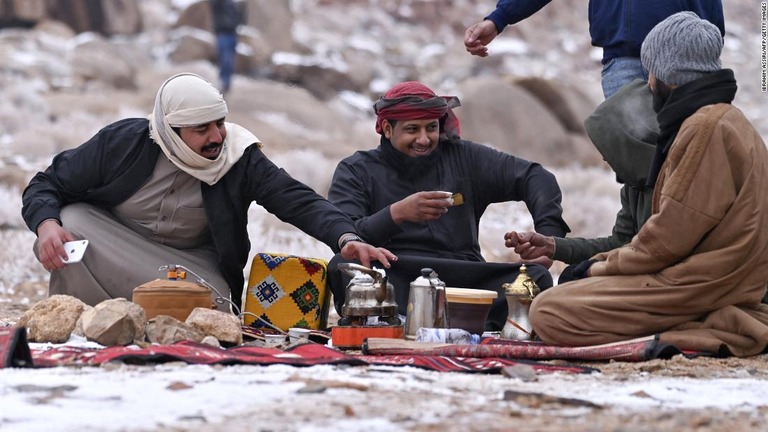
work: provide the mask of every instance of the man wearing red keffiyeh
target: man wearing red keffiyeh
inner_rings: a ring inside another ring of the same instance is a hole
[[[450,286],[492,290],[499,293],[486,324],[487,330],[500,330],[506,320],[507,310],[502,284],[513,281],[518,274],[520,263],[489,263],[484,261],[479,244],[479,221],[488,204],[523,200],[531,213],[536,231],[548,235],[562,237],[570,230],[562,218],[561,193],[554,176],[539,165],[460,138],[460,124],[452,109],[460,105],[458,98],[439,96],[423,84],[413,81],[397,84],[375,103],[376,130],[381,136],[379,148],[358,152],[339,163],[329,191],[329,200],[355,220],[357,231],[368,243],[386,248],[398,255],[398,259],[386,273],[395,288],[395,297],[401,314],[405,314],[410,281],[419,276],[421,268],[430,267]],[[329,265],[329,277],[337,312],[342,310],[347,279],[335,266],[344,259],[336,255]],[[552,279],[547,269],[552,261],[541,261],[545,265],[531,264],[528,271],[541,288],[552,287]]]

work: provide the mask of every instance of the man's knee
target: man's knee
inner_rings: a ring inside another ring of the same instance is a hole
[[[75,235],[82,235],[84,230],[86,230],[92,226],[97,212],[103,212],[105,211],[91,205],[83,203],[75,203],[66,206],[61,209],[60,215],[62,226]]]
[[[536,334],[544,341],[548,343],[558,343],[557,336],[566,324],[563,320],[562,314],[558,312],[562,307],[565,300],[561,289],[553,289],[540,293],[534,300],[529,310],[529,321]]]

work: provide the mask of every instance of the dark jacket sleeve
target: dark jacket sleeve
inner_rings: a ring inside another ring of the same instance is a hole
[[[338,252],[338,239],[345,233],[357,233],[352,220],[343,212],[308,186],[292,177],[283,169],[276,166],[259,150],[254,150],[252,156],[253,160],[245,184],[252,188],[250,196],[259,204],[282,221],[293,225],[309,235],[321,241],[330,247],[333,251]]]
[[[524,202],[533,219],[535,231],[545,235],[559,237],[565,236],[571,230],[562,218],[561,191],[554,175],[539,164],[522,159],[479,144],[471,143],[473,163],[473,167],[479,167],[474,174],[481,180],[475,184],[481,188],[474,192],[483,198],[481,202],[493,203],[511,201],[520,201]]]
[[[105,127],[89,140],[77,148],[67,150],[55,156],[50,166],[43,172],[36,173],[22,194],[22,215],[29,229],[35,232],[38,225],[43,221],[52,218],[58,220],[61,207],[76,202],[87,202],[95,205],[106,206],[116,205],[136,189],[151,172],[155,163],[159,148],[142,145],[143,141],[148,140],[148,123],[146,119],[125,119]]]
[[[512,25],[529,17],[547,5],[552,0],[500,0],[497,4],[497,8],[485,18],[492,21],[495,25],[499,34],[508,25]]]
[[[367,194],[374,189],[365,183],[370,180],[370,176],[355,172],[360,168],[352,164],[347,160],[343,160],[338,165],[334,173],[328,196],[330,201],[352,218],[359,235],[368,242],[374,245],[381,245],[385,243],[393,236],[403,231],[392,219],[389,205],[372,214],[369,203],[373,201]]]
[[[589,239],[585,238],[555,238],[555,252],[552,258],[570,264],[574,264],[586,260],[599,253],[608,251],[624,245],[630,242],[637,231],[635,228],[636,224],[630,207],[629,186],[624,185],[620,191],[622,206],[617,214],[615,223],[611,235],[606,237],[594,238]]]

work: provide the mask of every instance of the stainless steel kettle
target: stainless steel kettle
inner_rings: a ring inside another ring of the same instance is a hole
[[[449,328],[449,322],[445,284],[431,268],[422,268],[420,277],[410,283],[409,298],[407,308],[405,328],[405,338],[411,340],[415,339],[419,328],[423,327],[430,328]]]
[[[393,325],[401,325],[397,312],[397,305],[394,299],[394,287],[388,280],[383,270],[373,269],[355,263],[340,263],[337,268],[354,276],[345,289],[345,302],[342,307],[342,312],[344,323],[356,323],[367,316],[378,316]]]

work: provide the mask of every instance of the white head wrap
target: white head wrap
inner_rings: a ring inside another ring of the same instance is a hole
[[[149,118],[150,122],[150,136],[159,146],[172,163],[192,176],[210,185],[216,184],[242,156],[246,148],[255,143],[260,143],[257,137],[241,126],[231,123],[225,123],[227,133],[220,155],[213,160],[200,156],[191,149],[172,128],[189,127],[209,123],[226,117],[228,110],[222,95],[213,84],[198,75],[187,73],[174,75],[165,81],[158,91],[152,113]]]

